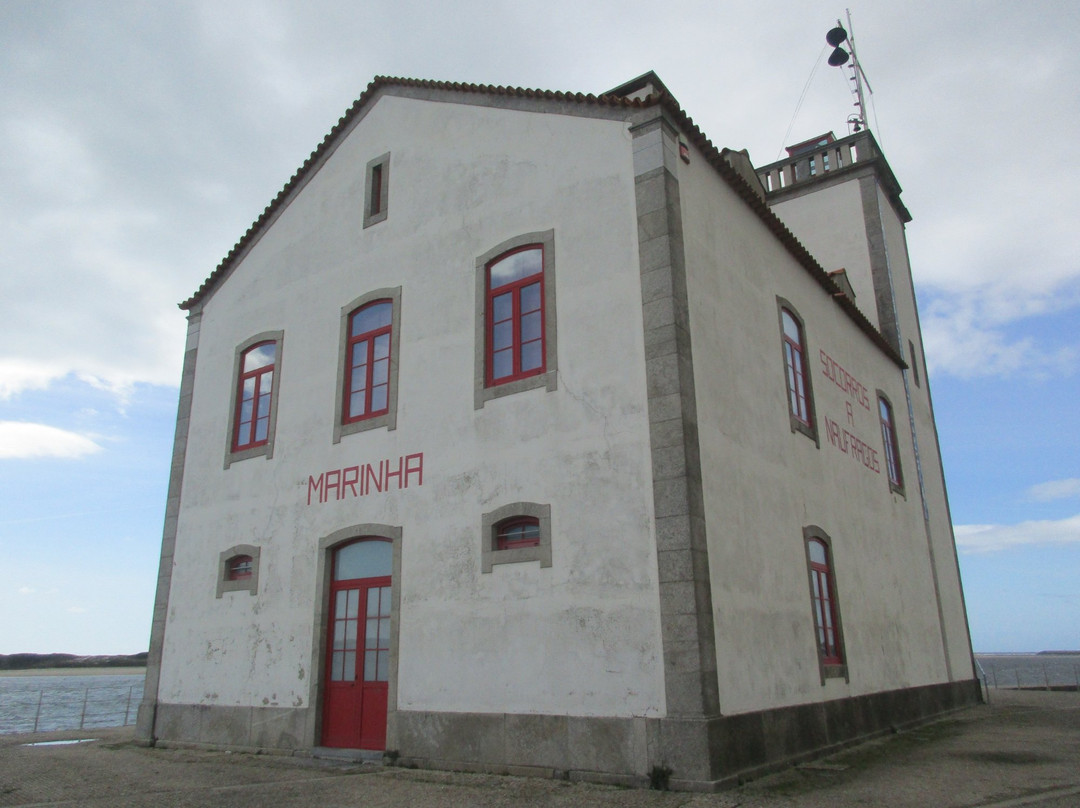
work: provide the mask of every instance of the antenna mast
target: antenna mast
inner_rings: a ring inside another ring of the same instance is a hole
[[[853,134],[867,127],[866,107],[863,84],[872,96],[873,90],[861,67],[856,52],[850,10],[846,8],[847,28],[853,32],[850,36],[838,19],[836,26],[827,33],[826,40],[834,49],[828,60],[830,66],[841,67],[849,61],[849,53],[839,46],[846,41],[851,49],[850,57],[851,81],[855,85],[853,91],[855,98],[854,104],[857,109],[857,113],[849,116],[847,122]]]

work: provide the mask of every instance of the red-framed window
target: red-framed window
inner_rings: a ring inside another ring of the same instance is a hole
[[[277,350],[275,341],[264,341],[249,348],[242,354],[238,384],[236,424],[232,450],[237,451],[265,445],[268,441],[271,415],[272,393]]]
[[[807,541],[811,583],[812,603],[819,651],[823,665],[843,665],[843,658],[840,637],[838,613],[833,576],[830,563],[828,546],[821,539],[811,538]]]
[[[781,312],[783,342],[790,413],[792,417],[807,427],[812,425],[807,386],[804,341],[801,325],[792,312],[785,308]]]
[[[366,304],[349,315],[342,421],[350,423],[384,414],[388,411],[389,398],[393,305],[392,300],[379,300]]]
[[[891,404],[883,396],[879,395],[878,402],[881,427],[885,456],[887,473],[891,486],[901,488],[903,484],[902,473],[899,456],[899,449]]]
[[[490,261],[486,268],[486,385],[493,386],[545,373],[546,360],[543,263],[545,250],[541,244],[522,246]]]
[[[496,545],[495,549],[500,550],[528,547],[537,547],[540,543],[540,530],[539,519],[532,517],[513,517],[500,522],[496,527]]]
[[[238,555],[229,559],[226,565],[226,580],[231,581],[236,581],[250,579],[253,573],[254,564],[252,556],[248,555]]]

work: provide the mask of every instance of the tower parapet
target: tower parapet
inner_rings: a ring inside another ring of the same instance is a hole
[[[868,129],[838,139],[830,132],[787,148],[788,157],[756,169],[756,173],[766,193],[767,201],[772,204],[818,189],[823,184],[849,179],[856,170],[872,167],[877,173],[878,182],[887,193],[901,220],[905,223],[911,221],[911,215],[900,200],[901,188],[875,139]]]

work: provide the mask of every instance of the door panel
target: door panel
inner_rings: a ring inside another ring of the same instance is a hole
[[[324,687],[322,745],[332,747],[380,750],[385,748],[390,645],[391,579],[389,575],[339,580],[341,574],[350,575],[387,571],[388,565],[381,562],[357,564],[357,558],[382,558],[389,549],[389,542],[357,542],[335,552],[333,581],[331,585]],[[357,544],[372,545],[379,543],[386,547],[356,547]]]
[[[361,749],[384,749],[385,742],[390,640],[390,585],[366,587],[364,661],[361,688]]]

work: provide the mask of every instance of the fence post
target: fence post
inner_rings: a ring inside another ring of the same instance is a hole
[[[88,697],[89,688],[84,689],[84,698],[82,707],[82,711],[80,719],[79,730],[83,729],[84,725],[85,716]]]
[[[130,712],[130,709],[133,692],[133,685],[129,686],[129,691],[125,713],[124,726],[127,726]]]
[[[38,729],[43,697],[43,689],[39,693],[39,698],[35,716],[34,725],[34,730],[35,734],[38,730]]]
[[[1050,686],[1045,662],[1044,661],[1043,666],[1044,677],[1044,681],[1046,688],[1046,690],[1050,691]]]

